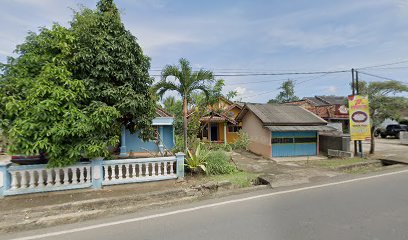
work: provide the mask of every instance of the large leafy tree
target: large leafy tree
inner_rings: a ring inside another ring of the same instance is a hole
[[[359,81],[359,89],[360,95],[367,95],[369,99],[370,117],[372,122],[371,131],[371,139],[370,152],[372,155],[375,151],[375,142],[374,131],[384,120],[388,118],[398,120],[401,118],[401,109],[404,109],[408,107],[408,99],[405,97],[397,95],[399,94],[408,92],[408,86],[398,81],[392,81],[372,82],[368,83],[364,81]]]
[[[119,11],[112,0],[99,0],[96,10],[84,9],[76,13],[71,24],[72,30],[76,37],[75,43],[73,46],[73,55],[71,64],[74,77],[83,80],[91,98],[113,107],[120,112],[121,117],[118,119],[118,123],[123,125],[132,132],[140,130],[142,135],[145,139],[149,137],[151,120],[154,116],[155,108],[155,103],[149,90],[153,81],[148,72],[150,65],[150,61],[149,57],[145,56],[135,37],[125,28],[121,20]]]
[[[91,157],[108,156],[108,146],[115,146],[119,140],[121,125],[133,132],[140,129],[143,138],[148,138],[152,132],[150,126],[154,113],[155,104],[149,90],[153,81],[148,74],[150,60],[143,53],[134,36],[124,28],[119,12],[112,0],[100,0],[95,10],[85,8],[76,13],[69,29],[56,25],[51,29],[41,29],[39,34],[30,33],[25,43],[17,47],[16,51],[20,57],[9,59],[8,64],[4,65],[0,81],[1,88],[0,97],[0,124],[9,142],[9,152],[24,154],[36,154],[46,151],[51,166],[61,166],[71,164],[84,155]]]
[[[16,52],[20,55],[16,58],[9,58],[8,64],[3,65],[3,73],[0,79],[2,91],[0,93],[0,125],[9,141],[9,152],[14,153],[31,155],[46,152],[50,166],[63,166],[76,162],[84,153],[89,157],[104,156],[108,154],[108,146],[117,144],[118,140],[114,133],[117,129],[111,124],[119,118],[120,114],[116,109],[101,102],[92,101],[85,87],[84,82],[75,78],[69,70],[68,60],[72,54],[72,47],[75,37],[71,31],[58,25],[54,25],[51,29],[42,28],[38,34],[30,33],[25,42],[17,47]]]
[[[271,99],[267,102],[270,103],[283,103],[287,102],[298,101],[299,99],[295,94],[294,85],[294,81],[289,79],[287,81],[283,82],[279,89],[281,90],[275,99]]]
[[[161,80],[155,85],[158,95],[162,96],[168,91],[176,91],[180,95],[182,99],[183,119],[183,127],[184,149],[187,150],[187,133],[188,125],[187,116],[189,100],[191,99],[191,94],[196,91],[201,91],[208,97],[210,93],[209,86],[213,81],[213,72],[201,69],[198,71],[193,71],[188,60],[181,58],[179,61],[179,65],[167,65],[162,71],[161,76]],[[175,81],[170,80],[171,76],[175,78]]]

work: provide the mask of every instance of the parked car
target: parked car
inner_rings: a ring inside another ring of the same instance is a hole
[[[408,129],[407,125],[393,124],[389,125],[387,125],[387,127],[381,131],[380,136],[381,134],[381,138],[385,138],[388,136],[392,136],[396,138],[399,138],[400,132],[403,131],[408,131]]]
[[[33,156],[25,155],[12,155],[11,158],[11,162],[21,165],[43,164],[45,164],[49,161],[48,160],[46,156],[46,153],[41,153],[38,155],[31,155]]]

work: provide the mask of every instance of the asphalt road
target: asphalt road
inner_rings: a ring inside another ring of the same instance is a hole
[[[2,235],[0,239],[9,239],[17,237],[21,239],[84,239],[112,240],[133,239],[166,239],[170,240],[213,239],[314,239],[408,239],[408,169],[399,172],[389,173],[361,179],[278,191],[272,190],[191,204],[187,206],[177,207],[136,214],[71,225],[62,226],[33,232],[21,233],[11,236]],[[42,236],[38,234],[51,234]]]

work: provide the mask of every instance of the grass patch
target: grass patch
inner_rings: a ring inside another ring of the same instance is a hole
[[[363,158],[359,158],[355,157],[356,158],[341,159],[337,159],[319,160],[311,160],[307,162],[305,162],[305,165],[310,166],[320,167],[330,169],[335,169],[339,167],[351,165],[359,163],[366,162],[367,160]]]
[[[243,172],[233,172],[235,173],[228,174],[209,176],[204,177],[210,181],[214,181],[218,182],[227,180],[231,182],[234,186],[243,187],[247,187],[251,186],[253,181],[257,178],[258,175],[253,173]]]

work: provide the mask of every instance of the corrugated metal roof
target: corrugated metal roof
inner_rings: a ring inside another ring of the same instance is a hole
[[[287,131],[335,131],[336,129],[332,127],[328,126],[320,125],[322,126],[266,126],[269,130],[274,132]]]
[[[156,117],[173,117],[172,115],[168,113],[163,109],[159,107],[156,107]]]
[[[321,118],[309,111],[301,107],[294,105],[265,104],[247,104],[246,107],[251,111],[262,121],[264,125],[326,125],[327,122]]]
[[[319,99],[332,105],[343,105],[347,103],[347,98],[342,96],[315,96],[316,99]]]

